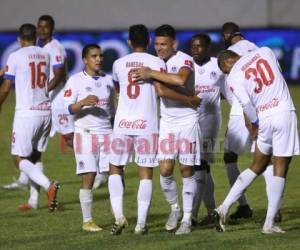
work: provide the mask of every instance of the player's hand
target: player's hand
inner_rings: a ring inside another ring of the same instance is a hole
[[[98,97],[94,95],[88,95],[85,99],[81,100],[81,104],[84,106],[89,106],[96,105],[98,101]]]
[[[133,69],[131,71],[132,76],[135,82],[136,81],[147,80],[151,78],[151,72],[152,72],[151,68],[147,67],[143,67],[139,68]]]
[[[200,106],[202,99],[197,96],[198,95],[195,95],[187,97],[189,98],[189,102],[192,107],[196,109],[197,108]]]
[[[252,140],[256,140],[258,135],[258,131],[259,127],[251,124],[251,122],[249,126],[248,124],[247,127],[249,131],[250,137]]]

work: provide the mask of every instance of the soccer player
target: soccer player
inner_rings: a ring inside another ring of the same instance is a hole
[[[268,202],[268,208],[265,222],[262,230],[262,234],[285,233],[280,227],[274,225],[274,219],[282,201],[284,188],[289,165],[293,155],[299,155],[299,142],[297,128],[297,119],[294,106],[277,60],[273,52],[268,47],[262,47],[242,57],[230,50],[223,51],[218,58],[218,63],[222,71],[228,75],[228,81],[230,89],[241,104],[244,112],[247,118],[250,122],[249,128],[250,134],[253,138],[257,137],[254,160],[250,167],[240,174],[223,203],[216,209],[214,214],[217,220],[217,230],[221,231],[225,231],[225,220],[230,207],[256,178],[260,174],[267,168],[273,154],[274,164],[274,171],[269,183]]]
[[[238,165],[238,156],[242,154],[246,147],[250,148],[252,143],[246,126],[242,108],[235,96],[230,94],[230,91],[227,91],[227,99],[231,105],[230,113],[224,144],[224,160],[228,178],[231,186],[234,184],[240,172]],[[222,34],[225,45],[230,50],[242,56],[258,48],[255,44],[245,39],[242,34],[238,25],[231,22],[223,23],[222,30]],[[239,205],[234,213],[230,215],[231,219],[247,218],[252,217],[252,212],[244,194],[238,199]]]
[[[53,34],[55,27],[55,23],[53,18],[49,15],[43,15],[39,17],[37,25],[38,39],[38,43],[44,50],[50,54],[50,61],[51,67],[50,76],[50,80],[48,85],[48,89],[51,102],[52,122],[50,136],[53,136],[57,132],[61,134],[66,142],[66,144],[72,147],[73,143],[73,116],[67,113],[64,108],[64,87],[67,77],[66,52],[64,48],[58,40],[53,38]]]
[[[181,173],[183,184],[182,196],[183,204],[183,215],[180,226],[176,231],[176,235],[191,233],[191,220],[193,201],[196,190],[196,181],[193,166],[200,165],[200,129],[198,121],[199,116],[197,110],[176,101],[165,98],[161,98],[161,114],[159,136],[159,155],[158,155],[160,171],[160,183],[166,199],[171,207],[171,212],[165,226],[167,231],[172,231],[176,229],[181,217],[181,210],[179,206],[177,187],[173,174],[176,159],[179,159]],[[154,79],[164,83],[178,92],[192,95],[195,91],[194,86],[194,74],[193,59],[188,55],[180,51],[176,51],[176,33],[174,28],[169,25],[162,25],[155,30],[155,49],[158,57],[165,61],[167,68],[167,72],[161,72],[158,70],[150,67],[143,67],[136,70],[135,75],[137,80]],[[198,160],[195,158],[199,154]]]
[[[199,121],[202,136],[201,147],[201,165],[195,166],[195,174],[197,182],[197,190],[193,207],[193,224],[197,224],[198,211],[200,206],[201,201],[203,198],[208,214],[200,223],[200,225],[205,225],[213,223],[214,219],[211,214],[215,208],[214,189],[214,182],[210,170],[210,166],[214,161],[214,154],[215,144],[217,139],[221,124],[220,93],[222,93],[224,97],[226,94],[224,90],[224,75],[219,68],[217,63],[217,59],[210,56],[211,39],[207,34],[201,33],[193,36],[191,40],[191,54],[194,60],[195,76],[195,91],[201,99],[201,104],[198,110],[200,116]]]
[[[141,24],[130,26],[128,44],[133,51],[133,53],[123,57],[114,62],[113,67],[113,76],[114,82],[118,85],[120,90],[118,107],[116,114],[113,132],[113,138],[110,162],[110,170],[108,184],[112,209],[115,217],[115,222],[110,234],[116,235],[120,234],[127,223],[126,219],[123,213],[123,198],[124,188],[122,183],[123,169],[129,160],[131,155],[135,150],[135,161],[138,167],[140,182],[137,197],[138,216],[134,234],[143,234],[147,232],[146,221],[152,195],[152,183],[153,167],[157,166],[156,160],[157,146],[158,121],[157,114],[157,95],[172,98],[178,98],[187,105],[191,104],[189,97],[181,95],[157,82],[150,80],[135,82],[135,74],[133,69],[143,66],[152,68],[159,71],[165,69],[165,64],[162,60],[147,53],[147,49],[150,43],[148,28]],[[195,108],[199,105],[199,98],[195,96],[196,103]]]
[[[13,126],[11,151],[17,167],[32,181],[32,185],[43,187],[47,191],[48,201],[48,207],[51,213],[57,207],[56,194],[60,184],[56,182],[51,183],[49,179],[44,175],[41,167],[41,155],[45,150],[47,145],[49,132],[51,124],[50,103],[46,95],[46,88],[48,79],[50,62],[49,54],[36,46],[36,27],[31,24],[23,24],[19,29],[19,35],[18,39],[21,48],[9,56],[4,77],[4,81],[1,87],[0,94],[0,107],[5,100],[10,90],[12,84],[15,83],[16,99],[16,105]],[[39,202],[35,199],[29,199],[28,204],[28,209],[33,208],[37,208]]]
[[[79,192],[79,196],[83,219],[82,229],[85,231],[94,232],[103,230],[94,223],[92,216],[92,206],[93,200],[92,189],[96,173],[100,171],[108,171],[109,167],[109,155],[105,147],[110,146],[105,144],[105,138],[111,134],[112,130],[111,118],[113,117],[114,113],[112,94],[113,94],[113,84],[112,77],[103,73],[101,70],[103,63],[103,55],[100,47],[95,44],[89,44],[84,47],[82,53],[82,58],[84,65],[84,70],[70,77],[67,82],[64,94],[65,105],[71,114],[75,114],[75,123],[74,150],[76,162],[76,174],[82,177],[82,184]]]

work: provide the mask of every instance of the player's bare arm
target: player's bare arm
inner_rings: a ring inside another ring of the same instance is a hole
[[[56,88],[61,82],[65,82],[66,78],[66,73],[64,65],[63,67],[59,68],[55,68],[53,69],[54,77],[49,81],[48,86],[48,91],[50,91]]]
[[[184,68],[186,67],[181,68],[177,74],[162,72],[154,70],[148,67],[142,67],[140,68],[134,69],[133,72],[135,74],[135,78],[137,81],[142,80],[154,79],[172,85],[180,86],[184,86],[188,79],[192,71],[188,68]]]
[[[0,69],[0,77],[4,75],[5,71],[6,70]]]
[[[179,93],[169,88],[158,82],[154,82],[155,89],[158,96],[173,100],[177,101],[192,107],[193,108],[197,108],[200,106],[201,100],[197,95],[187,96]]]
[[[2,105],[3,104],[7,97],[10,91],[12,83],[12,81],[8,79],[5,79],[2,84],[0,90],[0,110]]]
[[[71,104],[70,108],[72,112],[72,113],[76,113],[80,111],[82,107],[87,106],[89,106],[96,105],[98,101],[98,97],[94,95],[88,95],[88,96],[80,101],[75,103],[76,104]]]

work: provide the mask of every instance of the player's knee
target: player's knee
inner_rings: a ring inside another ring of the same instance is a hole
[[[74,134],[72,133],[68,134],[63,135],[64,140],[67,145],[72,148],[73,148],[73,140]]]
[[[193,167],[189,166],[181,166],[180,168],[181,176],[184,177],[189,177],[193,175],[194,174],[194,170]]]
[[[227,163],[232,163],[237,162],[238,158],[238,155],[232,152],[225,152],[223,158],[224,162]]]

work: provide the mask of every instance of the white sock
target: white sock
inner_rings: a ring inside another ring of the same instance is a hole
[[[124,188],[121,175],[115,174],[114,175],[110,175],[108,179],[108,186],[110,195],[110,199],[112,210],[113,210],[116,221],[124,217],[123,210],[123,198]]]
[[[205,205],[207,209],[208,214],[210,214],[216,207],[214,195],[214,182],[210,171],[208,174],[206,171],[206,181],[204,194],[203,199]]]
[[[29,177],[22,171],[20,171],[20,176],[19,174],[18,182],[24,185],[27,185],[29,182]]]
[[[79,196],[80,203],[82,212],[83,220],[83,222],[88,222],[86,221],[92,220],[92,209],[93,197],[91,189],[80,189]]]
[[[150,206],[152,195],[152,180],[148,179],[143,179],[141,180],[140,181],[139,188],[137,196],[138,209],[138,213],[137,224],[140,224],[142,227],[145,226],[149,208]]]
[[[106,183],[108,179],[108,172],[103,172],[99,173],[97,172],[94,182],[92,190],[93,188],[93,190],[99,188],[101,185]]]
[[[230,185],[233,186],[236,180],[240,174],[240,171],[238,167],[237,163],[233,162],[235,163],[226,163],[225,166]],[[241,206],[248,205],[247,199],[246,198],[244,194],[242,194],[238,201]]]
[[[24,172],[32,181],[41,186],[47,191],[51,184],[49,180],[43,173],[39,167],[38,167],[28,160],[26,159],[24,159],[20,161],[19,166],[20,170]]]
[[[225,213],[226,214],[231,206],[242,194],[245,190],[254,180],[257,176],[257,174],[250,169],[248,168],[241,173],[235,182],[227,196],[222,204],[222,208]]]
[[[38,207],[38,203],[40,187],[39,185],[32,181],[31,180],[30,191],[30,196],[28,202],[28,203],[31,207],[36,208]],[[35,166],[39,168],[43,173],[44,169],[43,164],[42,162],[39,162],[35,163]]]
[[[170,205],[177,204],[178,204],[178,195],[177,186],[173,176],[163,177],[165,176],[160,175],[160,182],[162,190],[164,194],[166,200]]]
[[[197,186],[193,204],[193,208],[192,213],[193,216],[196,220],[198,217],[198,213],[201,203],[205,189],[206,177],[206,170],[196,170],[195,173],[196,182]]]
[[[262,175],[263,175],[265,181],[266,189],[267,196],[269,197],[270,192],[269,188],[270,190],[270,184],[272,181],[273,176],[274,178],[274,169],[273,165],[269,165],[263,173]]]
[[[182,192],[183,210],[183,212],[187,213],[191,213],[192,211],[193,206],[193,202],[197,186],[196,181],[195,175],[194,175],[190,177],[183,177],[182,179],[183,183]]]
[[[191,219],[192,213],[190,212],[184,212],[183,215],[182,222],[184,222],[191,223]]]
[[[279,209],[281,205],[281,201],[282,201],[285,184],[285,178],[280,177],[276,176],[272,176],[274,177],[270,178],[269,187],[268,204],[268,208],[265,222],[264,227],[272,227],[274,224],[274,218]]]

